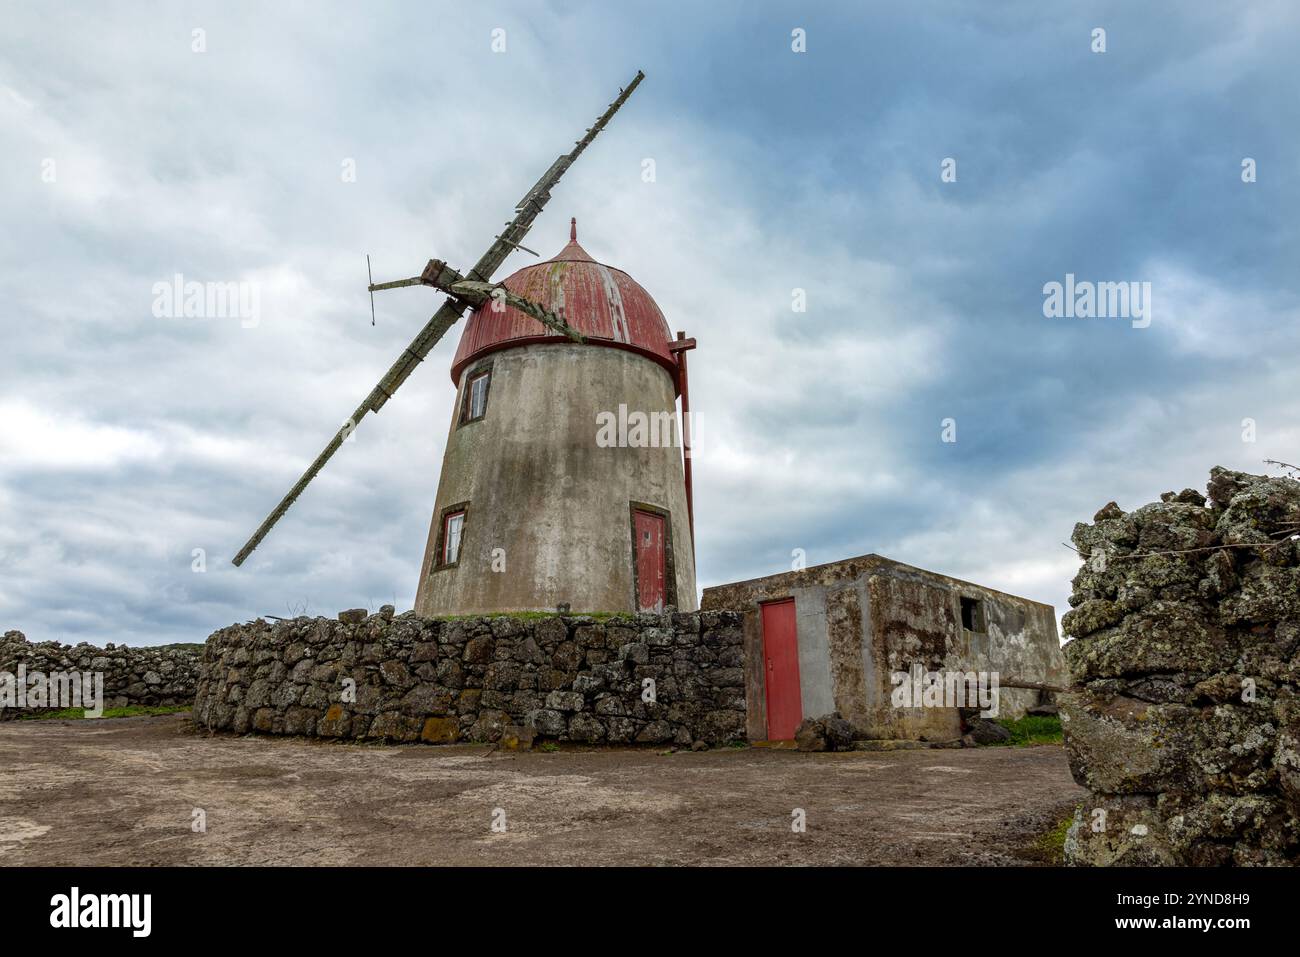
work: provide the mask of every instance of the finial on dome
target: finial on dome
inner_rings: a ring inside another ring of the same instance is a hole
[[[576,224],[576,217],[571,217],[571,230],[570,241],[574,243],[578,242],[577,241]]]

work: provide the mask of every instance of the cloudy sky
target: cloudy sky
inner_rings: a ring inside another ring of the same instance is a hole
[[[1202,486],[1213,464],[1262,471],[1262,459],[1300,460],[1297,384],[1300,131],[1296,8],[1291,3],[967,3],[578,3],[61,5],[5,3],[0,18],[0,322],[0,624],[39,640],[153,643],[202,640],[212,629],[258,615],[412,604],[454,393],[448,374],[456,329],[377,417],[372,415],[242,569],[228,560],[438,305],[425,288],[383,293],[371,326],[364,255],[380,280],[416,275],[430,256],[471,264],[527,189],[640,68],[647,81],[559,187],[527,243],[549,257],[565,243],[571,215],[590,254],[627,270],[655,296],[673,328],[696,336],[691,395],[700,420],[695,486],[701,586],[788,570],[794,548],[812,564],[872,552],[1065,607],[1077,559],[1060,543],[1108,499],[1131,509],[1167,490]],[[1151,320],[1045,318],[1043,286],[1071,273],[1078,281],[1151,283]],[[155,316],[155,283],[185,280],[246,283],[259,294],[256,320]],[[792,290],[806,289],[807,311],[792,309]],[[792,51],[793,30],[805,30],[806,52]]]

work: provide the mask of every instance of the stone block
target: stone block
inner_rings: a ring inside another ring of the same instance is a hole
[[[425,743],[450,743],[456,741],[459,735],[459,724],[456,717],[430,717],[424,722],[420,737]]]

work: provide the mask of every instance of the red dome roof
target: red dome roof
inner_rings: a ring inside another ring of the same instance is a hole
[[[571,241],[552,259],[524,267],[505,279],[503,285],[512,292],[538,303],[563,317],[568,324],[585,335],[590,345],[614,347],[636,352],[666,367],[676,384],[677,363],[670,349],[671,334],[665,318],[650,295],[624,271],[595,262],[576,241],[576,224],[571,230]],[[566,343],[572,340],[548,329],[533,318],[510,307],[495,312],[490,301],[471,312],[451,368],[452,383],[458,383],[462,372],[471,362],[493,351],[533,343]]]

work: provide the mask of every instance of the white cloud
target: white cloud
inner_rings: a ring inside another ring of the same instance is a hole
[[[45,411],[23,401],[0,401],[0,420],[5,424],[0,431],[0,472],[67,470],[109,471],[124,463],[158,460],[163,451],[163,444],[145,431],[93,423],[71,414]]]

